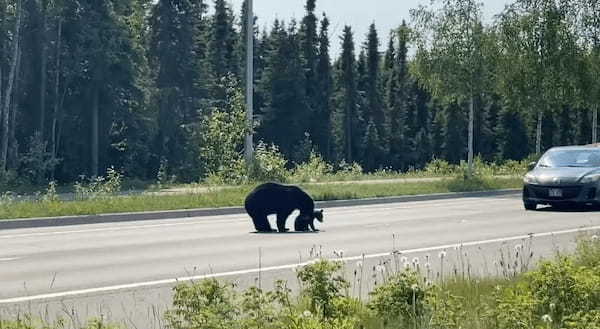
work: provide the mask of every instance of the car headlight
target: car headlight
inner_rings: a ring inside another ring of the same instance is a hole
[[[593,173],[595,174],[590,174],[583,177],[580,182],[583,184],[591,183],[600,181],[600,173]]]
[[[524,179],[524,183],[527,184],[535,184],[537,183],[537,179],[536,179],[535,175],[529,173],[525,175]]]

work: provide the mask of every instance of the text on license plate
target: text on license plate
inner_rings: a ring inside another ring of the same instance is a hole
[[[549,197],[562,197],[563,195],[562,190],[560,189],[549,189]]]

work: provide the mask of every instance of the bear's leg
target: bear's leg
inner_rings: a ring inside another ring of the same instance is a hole
[[[255,228],[258,232],[273,232],[273,230],[270,225],[268,221],[267,215],[263,214],[252,214],[252,218]]]
[[[300,216],[296,218],[294,225],[294,230],[298,232],[302,232],[307,230],[307,227],[301,217]]]
[[[278,231],[281,233],[290,231],[288,230],[290,229],[286,229],[285,224],[287,219],[291,213],[292,212],[280,212],[282,213],[277,213],[277,223]]]
[[[316,232],[320,231],[319,230],[315,228],[314,224],[314,220],[312,220],[308,222],[307,229],[308,231],[308,225],[312,230],[312,231]]]
[[[309,230],[309,222],[310,224],[309,218],[303,215],[298,215],[300,216],[296,217],[295,224],[295,231],[302,232],[310,231]]]

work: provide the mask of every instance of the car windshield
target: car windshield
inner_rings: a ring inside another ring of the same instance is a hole
[[[600,150],[592,150],[582,149],[580,150],[553,150],[549,151],[540,159],[539,166],[542,167],[600,167]]]

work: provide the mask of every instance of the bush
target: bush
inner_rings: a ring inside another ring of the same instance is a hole
[[[310,154],[308,161],[301,164],[297,165],[293,172],[292,176],[292,180],[299,183],[312,182],[316,182],[321,180],[324,176],[329,175],[333,172],[333,167],[325,161],[323,159],[320,155],[313,151]]]
[[[373,310],[379,318],[383,319],[384,323],[399,321],[403,323],[415,323],[419,318],[425,314],[426,306],[426,298],[428,294],[428,289],[420,285],[419,274],[409,271],[404,271],[395,274],[388,278],[387,282],[380,286],[370,293],[371,299],[369,303],[369,308]]]
[[[173,299],[173,309],[166,312],[165,317],[169,328],[176,329],[205,328],[222,329],[227,329],[234,328],[239,311],[236,306],[235,301],[235,293],[226,285],[221,283],[215,279],[208,279],[195,284],[183,284],[179,285],[174,288],[175,293]]]
[[[287,161],[281,153],[276,145],[268,145],[261,141],[258,144],[255,151],[255,158],[250,169],[250,177],[252,181],[259,182],[273,181],[282,182],[286,182],[288,179],[288,172],[286,168]]]
[[[320,260],[315,263],[304,267],[299,270],[297,274],[298,278],[303,286],[303,295],[308,298],[310,302],[310,312],[321,315],[325,318],[332,318],[336,315],[337,311],[335,307],[335,300],[343,296],[343,293],[349,286],[348,282],[341,276],[337,273],[342,267],[342,262],[332,262],[324,260]]]
[[[123,177],[120,172],[111,167],[107,169],[106,177],[101,176],[85,181],[85,176],[83,182],[77,182],[74,186],[76,199],[80,200],[84,200],[108,197],[118,194],[121,190]]]
[[[562,319],[580,312],[588,312],[600,309],[600,276],[597,270],[583,266],[576,266],[571,259],[563,257],[554,262],[546,262],[542,263],[539,269],[533,272],[526,274],[527,282],[534,298],[536,303],[536,313],[540,316],[547,314],[560,323],[562,323]]]

